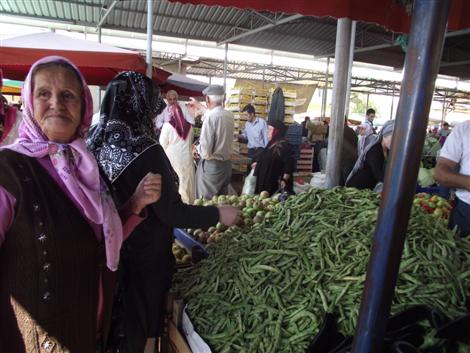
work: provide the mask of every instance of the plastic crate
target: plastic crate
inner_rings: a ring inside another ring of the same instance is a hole
[[[203,244],[200,243],[193,239],[188,233],[183,230],[178,228],[174,228],[173,233],[175,237],[188,252],[191,253],[194,246],[198,247],[202,252],[205,256],[208,256],[208,253]]]

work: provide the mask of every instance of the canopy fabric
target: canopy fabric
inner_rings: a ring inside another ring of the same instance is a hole
[[[175,73],[168,78],[166,83],[162,87],[162,91],[166,92],[170,90],[176,90],[179,96],[188,97],[199,97],[203,96],[202,91],[209,85],[205,83],[188,77],[180,74]]]
[[[337,18],[347,17],[354,20],[381,25],[395,32],[408,33],[410,25],[411,18],[403,6],[398,5],[396,0],[299,0],[283,1],[261,0],[169,0],[173,2],[188,3],[196,5],[201,4],[212,6],[216,6],[243,8],[253,9],[259,11],[264,11],[288,13],[298,13],[303,15],[320,17],[329,16]],[[470,28],[470,1],[466,0],[453,0],[449,18],[448,31]]]
[[[5,77],[17,80],[24,80],[32,64],[43,56],[56,55],[64,56],[76,64],[84,76],[88,84],[104,86],[119,72],[128,70],[145,73],[146,65],[144,58],[138,53],[98,43],[57,34],[53,32],[47,32],[0,40],[0,67],[3,71]],[[159,84],[164,84],[171,73],[161,69],[153,68],[153,80]]]

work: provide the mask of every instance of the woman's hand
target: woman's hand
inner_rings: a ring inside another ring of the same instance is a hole
[[[148,173],[148,174],[144,176],[138,185],[133,195],[130,200],[132,213],[136,214],[140,214],[144,208],[148,205],[156,202],[160,199],[161,193],[161,175],[159,174]]]
[[[220,205],[222,206],[218,206],[219,214],[219,222],[227,226],[229,226],[236,225],[241,219],[241,211],[237,208],[233,206],[229,205]]]

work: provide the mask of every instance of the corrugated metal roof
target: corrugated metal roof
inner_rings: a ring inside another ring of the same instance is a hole
[[[239,9],[175,3],[163,0],[154,2],[154,33],[165,35],[218,42],[232,36],[267,24],[277,18],[281,18],[283,14],[273,14],[265,11],[259,15],[255,11]],[[305,17],[243,38],[232,43],[238,44],[315,55],[320,55],[334,51],[334,47],[336,32],[336,19],[318,19],[310,17]],[[4,13],[70,21],[83,25],[96,25],[108,7],[112,4],[112,0],[33,0],[27,1],[1,0],[0,5],[0,13]],[[119,1],[104,22],[103,27],[141,32],[146,31],[146,1],[142,0]],[[373,38],[369,41],[366,35],[365,45],[372,45],[378,41]]]
[[[219,42],[233,36],[267,24],[283,17],[283,14],[278,14],[233,8],[175,3],[164,0],[154,1],[154,21],[153,28],[155,34],[184,38]],[[334,54],[336,35],[336,20],[331,18],[302,17],[293,21],[250,35],[232,42],[236,44],[318,56]],[[0,13],[72,22],[79,25],[96,26],[113,1],[108,0],[0,0]],[[104,22],[102,27],[135,32],[146,32],[146,12],[147,2],[143,0],[133,0],[131,1],[118,1]],[[382,44],[392,43],[394,38],[392,33],[379,26],[358,22],[356,30],[356,47],[366,47]],[[388,63],[393,66],[399,67],[403,65],[404,53],[396,48],[391,51],[387,49],[364,53],[355,56],[355,60],[383,64]],[[450,61],[470,61],[470,52],[468,35],[466,44],[462,46],[462,37],[456,42],[447,40],[444,56],[449,52]],[[453,65],[441,70],[462,77],[468,77],[467,69],[463,65],[461,73],[459,69],[460,65]]]

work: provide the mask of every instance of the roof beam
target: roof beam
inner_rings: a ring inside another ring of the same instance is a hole
[[[305,16],[298,14],[296,15],[288,16],[276,21],[254,29],[249,30],[245,32],[231,37],[221,41],[217,43],[218,46],[224,44],[230,43],[245,37],[274,27],[303,17]]]
[[[386,43],[382,44],[355,49],[354,54],[358,53],[371,51],[389,48],[393,47],[398,46],[398,44],[392,43]],[[445,38],[449,38],[457,36],[464,35],[470,33],[470,29],[464,29],[456,31],[450,32],[445,33]],[[329,57],[334,57],[334,53],[323,55],[314,57],[317,59]]]
[[[465,60],[467,61],[463,61],[447,62],[441,63],[440,67],[448,67],[455,66],[466,65],[470,64],[470,60]]]
[[[114,0],[105,13],[101,18],[95,29],[95,32],[99,31],[98,30],[102,25],[103,24],[110,13],[114,8],[118,2],[120,0]]]

